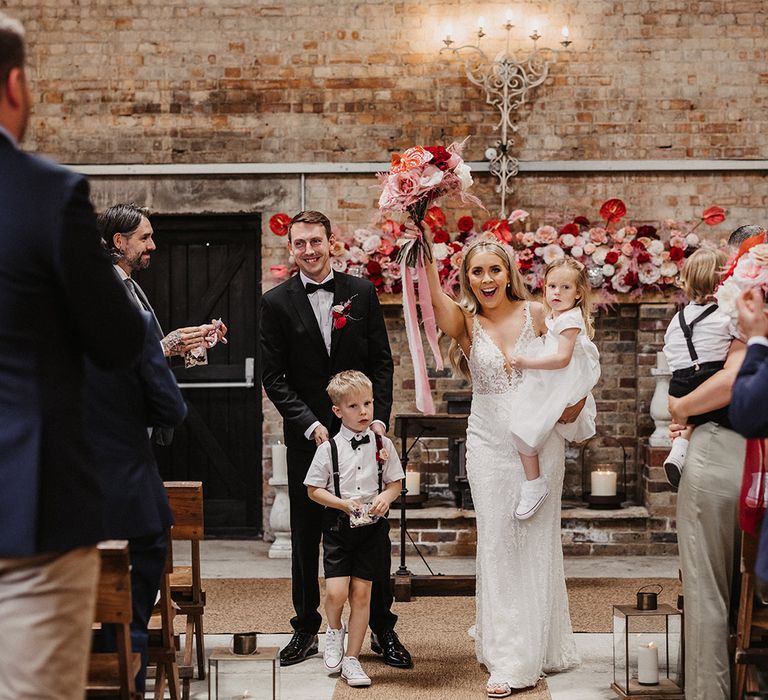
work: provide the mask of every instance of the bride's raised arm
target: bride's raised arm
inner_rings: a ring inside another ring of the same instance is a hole
[[[424,255],[424,261],[436,323],[442,332],[454,339],[458,340],[466,337],[466,328],[464,314],[458,304],[444,292],[440,283],[437,267],[433,255],[431,261]],[[431,251],[433,241],[431,229],[427,224],[423,223],[425,243]],[[417,235],[417,230],[410,218],[405,226],[407,232],[412,235]]]

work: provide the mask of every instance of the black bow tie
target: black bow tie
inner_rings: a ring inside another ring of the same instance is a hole
[[[361,445],[370,443],[370,434],[367,434],[362,437],[352,437],[350,442],[353,449],[357,449]]]
[[[321,284],[317,284],[312,282],[308,282],[305,286],[305,290],[308,295],[313,293],[319,290],[323,290],[328,291],[332,293],[335,291],[335,283],[334,278],[332,278]]]

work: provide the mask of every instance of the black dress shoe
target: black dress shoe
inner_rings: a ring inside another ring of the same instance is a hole
[[[380,631],[378,634],[372,633],[370,638],[372,651],[382,656],[385,663],[388,665],[399,668],[410,668],[414,665],[410,654],[400,641],[396,633],[393,629]]]
[[[280,666],[288,666],[299,663],[309,657],[318,653],[318,636],[304,632],[294,632],[292,639],[289,642],[280,652]]]

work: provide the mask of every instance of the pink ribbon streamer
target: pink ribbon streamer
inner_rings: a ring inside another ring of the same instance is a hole
[[[413,363],[417,409],[426,415],[434,415],[435,409],[429,385],[425,358],[419,329],[415,294],[411,269],[406,264],[403,269],[403,309],[407,339]],[[420,281],[419,287],[420,295],[423,286]],[[428,308],[432,312],[431,301]],[[419,268],[423,269],[423,264],[419,264]],[[422,301],[422,312],[425,309]]]
[[[435,360],[437,370],[443,370],[443,361],[439,345],[437,333],[437,328],[426,269],[423,260],[423,250],[419,250],[419,261],[416,269],[417,275],[419,302],[425,334]]]

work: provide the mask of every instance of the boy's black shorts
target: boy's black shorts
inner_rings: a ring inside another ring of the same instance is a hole
[[[325,579],[351,576],[371,581],[387,580],[390,576],[391,558],[391,545],[389,537],[390,526],[386,517],[380,518],[376,523],[352,529],[349,524],[349,518],[339,510],[326,508],[323,517],[323,562]]]

